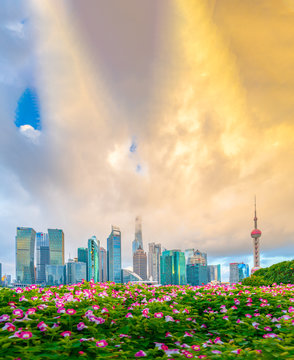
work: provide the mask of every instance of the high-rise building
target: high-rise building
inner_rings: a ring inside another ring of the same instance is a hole
[[[41,284],[45,284],[46,282],[46,277],[45,266],[50,263],[49,243],[48,234],[40,232],[36,233],[36,283]]]
[[[260,243],[261,231],[258,229],[257,224],[256,206],[256,196],[255,198],[255,209],[254,224],[254,228],[252,232],[251,231],[251,236],[253,239],[253,244],[254,256],[253,263],[254,263],[253,267],[251,271],[252,273],[260,268]]]
[[[230,283],[237,283],[243,279],[249,276],[249,265],[242,262],[243,263],[230,263]]]
[[[88,280],[88,248],[81,247],[77,249],[78,257],[78,262],[82,262],[86,263],[86,280]]]
[[[96,236],[92,236],[88,241],[88,281],[92,280],[93,279],[95,283],[100,281],[99,280],[99,262],[100,242],[101,241],[97,240]]]
[[[49,285],[58,285],[65,284],[66,277],[65,274],[65,266],[63,265],[47,265],[45,266],[46,280],[46,284]]]
[[[64,265],[64,235],[63,230],[59,229],[48,229],[49,244],[50,260],[50,265],[57,265],[59,266]]]
[[[143,281],[143,279],[137,274],[127,269],[122,269],[122,282],[125,283],[136,281]]]
[[[186,284],[186,269],[185,254],[179,250],[167,250],[162,252],[160,261],[161,269],[161,283],[164,285],[170,285],[168,284],[177,285],[182,285]]]
[[[102,282],[106,282],[107,280],[107,251],[102,247],[100,247],[100,255],[99,270],[100,268],[99,277],[99,281]]]
[[[111,233],[107,239],[107,266],[108,280],[117,283],[121,283],[121,232],[119,228],[119,227],[112,226],[112,230]]]
[[[84,262],[77,262],[70,258],[66,264],[66,283],[69,284],[76,284],[82,281],[82,280],[86,280],[86,263]]]
[[[154,242],[148,244],[148,276],[149,280],[157,281],[160,285],[161,280],[160,279],[160,258],[162,253],[161,248],[161,244],[155,244]]]
[[[138,274],[143,280],[147,280],[147,256],[143,249],[140,246],[136,251],[133,256],[133,269],[134,273]]]
[[[219,264],[217,265],[209,265],[207,266],[208,278],[208,282],[215,281],[221,281],[221,265]]]
[[[187,284],[189,284],[193,286],[197,286],[206,285],[208,281],[207,270],[207,265],[202,263],[196,262],[195,263],[191,262],[186,265],[187,280]]]
[[[133,255],[140,246],[142,250],[143,248],[142,231],[142,220],[140,216],[137,216],[135,220],[135,238],[133,242],[132,243],[132,249]]]
[[[35,230],[31,228],[21,227],[17,227],[16,244],[16,282],[22,284],[31,284],[35,283],[34,260],[35,242],[35,238],[36,234]]]

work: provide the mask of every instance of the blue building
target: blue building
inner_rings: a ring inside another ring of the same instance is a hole
[[[167,250],[163,251],[160,259],[160,269],[161,267],[160,276],[162,285],[182,285],[186,284],[186,268],[185,253],[178,250]]]
[[[88,241],[88,269],[87,274],[88,272],[88,278],[87,280],[89,281],[93,279],[95,283],[100,281],[99,280],[99,268],[100,246],[100,242],[101,241],[97,240],[96,236],[92,236]]]
[[[84,279],[88,279],[88,248],[80,247],[82,248],[78,248],[77,252],[78,258],[78,262],[82,262],[86,263],[86,278]]]
[[[36,235],[36,283],[41,284],[46,284],[46,273],[45,269],[46,265],[50,264],[49,242],[48,234],[40,232],[39,231]]]
[[[249,265],[242,262],[243,263],[230,263],[230,283],[237,283],[243,279],[249,276]]]
[[[16,283],[23,284],[34,284],[35,282],[34,260],[35,248],[35,240],[36,234],[35,230],[31,228],[21,227],[17,227],[16,244]]]
[[[187,279],[187,284],[194,286],[199,286],[207,284],[208,280],[208,278],[207,265],[199,263],[190,263],[186,265]]]
[[[221,282],[221,265],[219,264],[217,265],[209,265],[207,266],[208,278],[208,282],[214,281],[218,281]]]
[[[119,228],[119,227],[112,226],[112,230],[111,233],[107,239],[107,264],[108,280],[116,283],[120,283],[122,282],[121,275],[121,232]]]
[[[100,251],[99,266],[99,281],[102,282],[106,282],[108,277],[107,274],[107,251],[102,247],[100,247]]]

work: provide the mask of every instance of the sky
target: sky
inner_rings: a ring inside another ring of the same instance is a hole
[[[124,267],[132,265],[131,243],[134,237],[136,215],[142,216],[143,241],[146,251],[148,242],[158,242],[168,249],[194,248],[208,253],[208,263],[223,265],[223,278],[228,280],[228,263],[238,261],[252,264],[252,241],[250,233],[254,225],[254,195],[257,199],[258,226],[261,230],[261,266],[267,266],[280,261],[294,258],[294,224],[293,219],[294,179],[294,2],[290,0],[230,0],[197,2],[190,0],[88,0],[84,2],[77,0],[1,0],[0,12],[0,260],[4,273],[15,275],[15,238],[17,226],[33,227],[38,232],[51,228],[64,229],[66,258],[75,256],[77,248],[86,246],[88,238],[95,234],[104,248],[112,225],[120,226],[122,233],[122,254]]]

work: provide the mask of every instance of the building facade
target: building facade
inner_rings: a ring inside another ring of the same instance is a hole
[[[82,262],[86,263],[86,278],[84,279],[88,280],[88,248],[80,247],[77,251],[78,258],[78,262]]]
[[[111,233],[107,239],[107,266],[108,280],[117,283],[121,283],[121,232],[119,228],[119,227],[112,226],[112,230]]]
[[[34,284],[35,282],[34,260],[35,250],[35,241],[36,233],[34,229],[30,228],[22,227],[17,227],[16,244],[16,283],[25,284]]]
[[[45,266],[46,278],[46,284],[51,286],[55,285],[56,286],[63,284],[65,284],[66,277],[65,274],[65,266],[63,265],[47,265]]]
[[[133,269],[134,273],[138,274],[143,280],[147,280],[147,256],[143,249],[140,246],[136,251],[133,256]]]
[[[162,253],[161,248],[161,244],[155,244],[154,242],[148,244],[148,279],[151,280],[156,281],[160,284],[161,281],[160,276],[160,258]]]
[[[206,285],[208,281],[208,278],[207,265],[200,263],[190,263],[186,265],[187,280],[187,284],[194,286],[199,286]]]
[[[208,265],[207,268],[208,278],[208,282],[215,281],[217,281],[221,282],[221,265],[219,264],[217,265]]]
[[[248,264],[240,263],[230,263],[230,283],[237,283],[243,279],[249,276],[249,266]]]
[[[102,282],[106,282],[107,280],[107,250],[102,247],[100,247],[100,251],[99,266],[100,271],[99,274],[99,281]]]
[[[167,250],[162,252],[160,261],[161,271],[161,285],[167,285],[171,284],[174,285],[182,285],[186,284],[186,270],[185,253],[178,250]]]
[[[46,284],[46,273],[45,269],[46,265],[50,264],[49,240],[48,235],[48,234],[40,232],[39,232],[37,233],[36,234],[36,283],[41,284]]]
[[[82,282],[82,280],[86,280],[86,263],[84,262],[75,262],[75,261],[71,259],[70,258],[66,264],[66,283],[69,284],[76,284]]]
[[[99,280],[99,262],[100,242],[101,241],[97,240],[96,236],[92,236],[88,241],[88,269],[87,274],[88,272],[88,278],[87,280],[89,281],[93,279],[95,283],[100,281]]]
[[[64,235],[63,230],[59,229],[48,229],[49,244],[50,260],[50,265],[52,265],[63,266],[65,262],[64,261]]]

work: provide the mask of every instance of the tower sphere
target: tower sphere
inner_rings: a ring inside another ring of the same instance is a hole
[[[251,233],[251,237],[256,239],[257,238],[261,237],[261,233],[262,234],[260,230],[258,229],[254,229]]]

